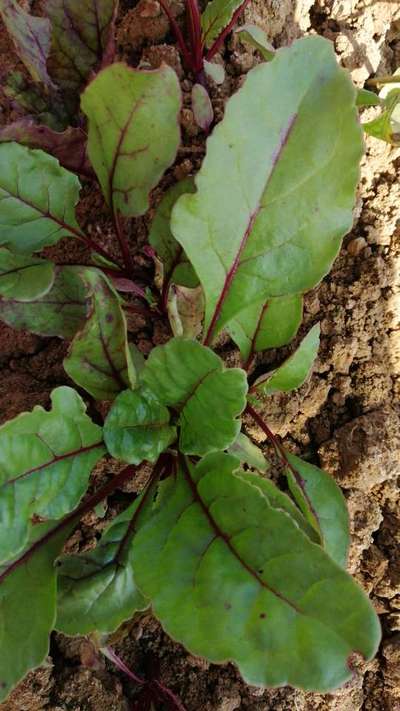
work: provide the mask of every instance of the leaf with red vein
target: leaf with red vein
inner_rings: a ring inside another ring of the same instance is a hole
[[[82,109],[88,118],[89,124],[88,154],[107,201],[113,211],[127,217],[144,214],[149,206],[149,193],[156,186],[164,172],[174,161],[180,140],[179,121],[181,94],[178,80],[174,71],[165,64],[155,71],[134,70],[122,63],[116,63],[102,70],[83,92],[81,101]]]
[[[274,297],[300,293],[316,285],[329,269],[339,249],[342,237],[350,227],[362,152],[362,136],[355,105],[355,89],[348,74],[338,66],[331,43],[320,37],[307,37],[279,50],[271,62],[258,66],[250,72],[243,87],[228,101],[224,118],[208,140],[206,157],[196,178],[197,194],[179,198],[172,214],[172,232],[185,250],[204,288],[206,301],[205,343],[209,344],[222,328],[242,310]]]
[[[202,15],[201,21],[203,34],[203,39],[207,47],[210,47],[220,34],[229,24],[235,13],[243,3],[243,0],[211,0],[207,5],[205,10]]]
[[[6,561],[19,553],[26,545],[34,516],[58,520],[75,507],[86,490],[91,470],[105,451],[101,429],[91,421],[86,412],[86,407],[80,396],[72,388],[60,387],[52,392],[52,408],[49,412],[38,406],[29,413],[24,413],[9,421],[0,428],[0,562]]]
[[[46,65],[50,48],[50,24],[48,19],[33,16],[25,12],[21,7],[16,0],[0,0],[0,13],[15,46],[16,52],[30,73],[34,80],[41,82],[49,87],[54,86],[47,71]]]
[[[89,316],[83,328],[75,337],[70,347],[69,353],[64,362],[64,367],[68,375],[95,398],[101,400],[112,400],[119,392],[135,385],[136,375],[128,345],[126,321],[117,293],[103,274],[95,269],[87,269],[82,272],[82,276],[90,292],[91,304]]]
[[[168,634],[181,643],[193,654],[204,656],[212,662],[234,661],[247,683],[263,686],[291,686],[327,692],[351,679],[352,671],[348,664],[349,656],[356,651],[369,660],[376,652],[380,639],[380,629],[377,617],[366,595],[347,573],[332,561],[322,548],[311,541],[285,511],[273,507],[258,486],[235,474],[238,460],[219,452],[206,457],[194,467],[187,461],[182,462],[177,476],[162,483],[152,513],[139,529],[133,541],[134,574],[139,588],[151,601],[153,610]]]
[[[45,9],[47,16],[51,23],[51,31],[52,43],[48,65],[50,74],[63,89],[72,90],[78,90],[85,85],[91,71],[100,64],[108,46],[109,39],[114,31],[114,22],[117,6],[117,0],[48,0]]]

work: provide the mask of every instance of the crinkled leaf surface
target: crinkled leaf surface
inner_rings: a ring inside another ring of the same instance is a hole
[[[24,413],[9,421],[0,428],[0,561],[4,562],[21,551],[26,544],[33,515],[51,519],[60,518],[75,507],[86,490],[91,470],[105,451],[102,441],[102,430],[87,416],[85,404],[77,393],[69,387],[59,387],[52,392],[52,409],[48,412],[38,405],[29,413]]]
[[[27,330],[43,336],[57,336],[68,339],[73,337],[84,324],[89,305],[88,296],[88,290],[82,281],[79,268],[74,267],[56,267],[54,285],[45,295],[26,302],[18,298],[6,298],[0,299],[0,318],[13,328]]]
[[[83,328],[75,337],[70,347],[69,354],[64,360],[64,367],[68,375],[96,399],[112,399],[122,390],[135,385],[136,377],[128,345],[126,321],[117,293],[106,278],[98,270],[88,269],[82,272],[82,276],[91,294],[91,304],[88,318]]]
[[[194,179],[189,177],[180,181],[167,190],[158,206],[151,224],[149,235],[149,242],[156,252],[163,264],[165,281],[188,287],[197,287],[198,279],[180,244],[175,239],[171,231],[170,224],[172,210],[177,200],[181,195],[195,192]]]
[[[24,301],[29,301],[43,296],[50,290],[53,284],[55,276],[55,268],[52,262],[34,257],[15,254],[4,248],[0,248],[0,295],[7,298],[11,297]]]
[[[271,348],[276,348],[287,344],[294,338],[301,323],[303,310],[303,298],[300,294],[271,298],[266,303],[263,299],[259,303],[240,312],[228,325],[228,330],[232,338],[239,347],[243,359],[247,360],[253,353],[262,351]]]
[[[89,121],[88,155],[99,180],[108,204],[116,211],[127,217],[140,215],[146,212],[149,206],[149,193],[158,182],[164,172],[174,161],[180,140],[178,119],[181,103],[181,94],[178,80],[174,71],[164,64],[158,69],[153,71],[135,70],[122,63],[116,63],[99,72],[82,94],[81,106]]]
[[[240,432],[232,445],[228,449],[228,453],[236,457],[241,463],[246,464],[252,468],[262,472],[266,472],[270,466],[259,447],[257,447],[244,433]]]
[[[234,14],[240,7],[243,3],[243,0],[211,0],[207,5],[201,19],[202,25],[203,36],[206,46],[210,46],[213,42],[228,25],[232,19]]]
[[[24,552],[15,560],[0,568],[0,646],[2,650],[0,657],[0,701],[4,700],[13,688],[24,676],[30,670],[41,665],[45,661],[49,651],[49,635],[54,626],[56,614],[56,569],[54,563],[70,531],[67,527],[45,543],[46,534],[54,527],[54,523],[36,524],[32,530],[29,542]]]
[[[86,83],[91,70],[100,63],[108,42],[109,35],[113,28],[113,23],[116,7],[116,0],[47,0],[46,7],[46,13],[51,23],[52,33],[52,46],[49,59],[49,70],[52,76],[59,85],[65,89],[77,90]]]
[[[299,388],[306,380],[309,376],[319,348],[320,325],[316,324],[311,329],[302,341],[296,351],[278,368],[270,374],[261,377],[255,384],[253,388],[256,392],[265,396],[278,391],[283,392],[287,392]]]
[[[50,22],[46,19],[33,16],[25,12],[16,0],[0,0],[0,13],[15,46],[16,52],[30,73],[34,80],[45,83],[44,84],[52,87],[52,82],[48,74],[46,64],[50,48]]]
[[[345,499],[340,489],[334,480],[328,473],[290,453],[286,452],[286,456],[292,469],[286,469],[290,491],[309,522],[317,532],[321,540],[321,544],[334,561],[345,568],[347,561],[350,540],[349,525],[349,517]]]
[[[202,289],[200,286],[192,289],[172,284],[169,292],[167,305],[169,322],[174,336],[178,336],[195,339],[199,336],[202,330],[202,323],[204,315],[204,298]]]
[[[184,453],[202,456],[206,453],[227,448],[234,442],[240,430],[240,421],[238,417],[245,408],[247,388],[247,379],[244,371],[237,368],[225,369],[223,362],[215,353],[197,342],[180,338],[173,338],[165,346],[159,346],[152,350],[141,377],[143,381],[153,392],[162,404],[173,407],[179,412],[180,440],[180,448]]]
[[[244,309],[270,297],[300,293],[314,286],[328,271],[340,247],[341,239],[352,225],[352,211],[362,149],[362,135],[355,106],[355,89],[348,74],[339,67],[331,43],[320,37],[306,37],[278,51],[272,61],[258,66],[249,73],[243,86],[227,104],[224,118],[208,140],[206,157],[196,178],[197,194],[181,196],[172,213],[172,232],[185,250],[204,288],[206,303],[206,343],[210,342],[222,327]]]
[[[103,634],[111,633],[138,610],[144,609],[148,604],[136,587],[133,574],[133,555],[131,539],[135,531],[130,528],[130,523],[138,507],[140,498],[134,504],[116,518],[102,536],[96,548],[84,554],[63,557],[58,572],[58,610],[56,628],[68,635],[85,634],[96,631]]]
[[[13,251],[20,253],[29,253],[40,250],[45,246],[55,244],[63,237],[75,235],[80,232],[75,216],[75,206],[78,200],[80,187],[78,178],[61,167],[56,159],[39,150],[33,150],[16,143],[2,143],[0,147],[0,163],[2,167],[0,175],[0,243]]]
[[[118,395],[106,419],[104,427],[104,437],[107,448],[111,455],[116,458],[131,464],[139,464],[144,460],[155,462],[159,456],[176,438],[176,428],[169,425],[170,417],[168,409],[159,403],[155,395],[145,388],[134,390],[126,390]]]
[[[376,651],[380,637],[379,621],[367,597],[347,573],[334,563],[322,549],[308,539],[286,513],[270,506],[266,497],[258,489],[232,473],[237,465],[235,458],[220,453],[207,456],[194,469],[188,463],[174,479],[167,480],[150,516],[133,540],[134,570],[138,586],[151,600],[154,611],[167,633],[180,642],[193,654],[204,656],[213,662],[234,661],[247,683],[265,686],[289,685],[323,692],[335,688],[351,678],[352,672],[348,665],[349,655],[356,651],[369,660]]]
[[[249,44],[259,51],[265,61],[269,61],[274,58],[275,50],[269,41],[266,32],[256,25],[252,24],[245,24],[236,29],[236,33],[242,42]]]

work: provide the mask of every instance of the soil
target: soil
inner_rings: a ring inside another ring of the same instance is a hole
[[[353,231],[348,235],[331,274],[306,299],[304,324],[300,336],[314,323],[320,320],[322,332],[320,354],[310,380],[292,396],[275,395],[264,408],[268,422],[292,450],[316,459],[342,485],[351,513],[352,543],[349,568],[370,595],[381,617],[384,638],[377,658],[367,665],[359,665],[351,683],[335,694],[318,695],[285,688],[278,690],[255,689],[244,685],[233,665],[211,665],[186,653],[182,647],[169,639],[149,613],[127,624],[113,646],[138,675],[155,674],[178,695],[189,711],[391,711],[400,710],[400,513],[398,489],[400,454],[399,401],[400,347],[399,324],[400,150],[368,137],[366,157],[363,162]],[[307,33],[319,33],[333,41],[341,64],[349,69],[357,85],[362,87],[369,76],[392,73],[400,64],[400,8],[397,2],[374,0],[252,0],[245,19],[259,23],[277,48]],[[107,663],[94,659],[87,640],[53,635],[48,665],[30,674],[0,709],[4,711],[72,710],[77,711],[124,711],[130,709],[139,689]],[[182,120],[184,142],[176,164],[154,195],[156,202],[165,186],[197,168],[204,152],[204,137],[194,124],[189,98],[191,85],[183,70],[157,1],[125,2],[118,21],[119,54],[133,64],[157,66],[163,58],[175,68],[182,81],[185,97]],[[2,422],[37,404],[47,405],[51,388],[66,381],[61,362],[67,346],[63,342],[14,331],[0,323],[0,415]],[[226,50],[227,76],[222,87],[213,87],[212,97],[217,117],[222,115],[225,99],[241,82],[245,73],[259,60],[254,52],[231,39]],[[109,247],[111,230],[100,195],[85,185],[79,218]],[[96,535],[127,493],[121,492],[110,502],[105,520],[90,514],[70,542],[71,549],[88,548],[95,543]],[[144,353],[168,336],[165,326],[156,322],[149,326],[138,316],[130,325],[134,339]],[[142,250],[149,218],[137,220],[132,229],[131,242],[138,263],[151,268]],[[5,31],[0,28],[0,67],[3,75],[18,65]],[[291,349],[260,355],[256,366],[264,369],[282,360]],[[0,124],[15,119],[15,111],[4,96],[0,94]],[[58,249],[58,256],[67,261],[75,260],[70,244]],[[96,474],[101,479],[112,473],[109,461]],[[182,15],[183,3],[170,2],[176,16]],[[248,423],[248,431],[262,443],[262,434]],[[229,342],[223,346],[227,359],[235,358]],[[365,117],[374,116],[374,108],[365,111]]]

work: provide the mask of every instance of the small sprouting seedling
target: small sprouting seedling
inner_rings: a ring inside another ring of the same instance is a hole
[[[359,90],[357,98],[357,104],[362,107],[369,106],[380,106],[382,110],[380,114],[375,118],[362,124],[363,128],[367,134],[384,141],[392,145],[396,146],[400,145],[400,68],[393,75],[378,77],[368,80],[367,84],[371,86],[380,87],[379,95],[366,89]]]
[[[101,69],[81,94],[81,107],[88,124],[88,159],[112,215],[121,264],[86,236],[74,214],[80,188],[79,179],[48,154],[11,141],[0,144],[0,318],[11,326],[70,341],[64,369],[81,391],[63,385],[52,392],[50,410],[36,407],[0,427],[0,698],[4,698],[25,674],[46,660],[52,628],[70,635],[92,635],[122,669],[122,663],[109,648],[108,636],[139,611],[150,607],[166,631],[193,653],[215,662],[234,661],[247,683],[263,686],[289,685],[321,691],[333,690],[351,677],[350,659],[355,652],[370,660],[381,638],[378,619],[366,595],[345,570],[349,541],[349,523],[344,497],[330,475],[287,451],[260,415],[259,405],[274,393],[298,388],[308,376],[318,348],[319,328],[315,325],[290,357],[273,371],[256,378],[252,366],[260,351],[288,344],[296,334],[302,317],[302,295],[326,275],[350,226],[362,149],[362,133],[357,119],[356,92],[346,72],[339,68],[331,45],[320,37],[309,37],[276,52],[272,60],[251,70],[242,88],[227,103],[224,119],[213,131],[199,175],[169,189],[160,202],[150,228],[148,248],[157,263],[158,301],[132,279],[136,261],[128,237],[129,220],[147,213],[152,190],[175,159],[179,144],[180,86],[172,68],[138,72],[119,62]],[[63,547],[83,516],[133,477],[143,461],[154,466],[140,494],[108,525],[94,550],[63,556]],[[130,338],[127,316],[131,310],[169,322],[174,335],[144,358]],[[42,251],[62,239],[86,241],[95,254],[89,264],[54,263]],[[250,423],[257,425],[275,450],[287,479],[287,491],[280,490],[268,475],[270,464],[248,435]],[[85,499],[91,471],[101,458],[112,456],[122,469]],[[225,330],[239,347],[243,367],[229,367],[218,351],[218,337]],[[93,422],[86,409],[95,412],[96,400],[108,401],[104,422]],[[46,80],[42,59],[27,52],[38,76]],[[150,705],[149,692],[168,694],[160,684],[141,689]]]

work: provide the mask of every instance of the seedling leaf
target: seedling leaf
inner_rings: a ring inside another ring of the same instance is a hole
[[[319,324],[315,324],[302,341],[296,351],[278,368],[270,374],[263,376],[254,384],[253,389],[258,393],[266,396],[278,391],[283,392],[288,392],[298,388],[306,381],[310,374],[314,362],[318,352],[320,328]]]
[[[17,298],[9,298],[0,299],[0,318],[9,325],[16,329],[28,330],[34,333],[44,336],[57,336],[68,339],[73,337],[78,330],[83,326],[88,308],[88,290],[84,285],[80,276],[80,270],[75,267],[56,267],[54,284],[50,290],[45,294],[27,302]]]
[[[142,375],[142,380],[153,392],[162,404],[173,408],[179,412],[180,440],[180,450],[186,453],[201,456],[209,452],[226,449],[234,442],[240,430],[240,422],[238,418],[245,406],[247,387],[246,372],[237,368],[225,369],[223,362],[215,353],[194,341],[174,337],[164,346],[155,347],[151,352]]]
[[[2,166],[0,177],[0,243],[15,252],[28,254],[58,242],[62,237],[75,235],[81,233],[75,217],[75,206],[78,200],[80,187],[78,178],[61,167],[56,159],[39,150],[33,150],[15,143],[2,143],[0,147],[0,162]]]
[[[275,54],[275,50],[271,43],[269,42],[265,31],[256,25],[252,24],[245,24],[245,25],[238,27],[235,32],[241,41],[250,45],[257,49],[265,61],[269,61],[273,59]]]
[[[9,421],[0,428],[0,562],[6,561],[20,552],[26,544],[32,524],[31,519],[35,515],[50,519],[59,519],[76,506],[86,489],[90,472],[105,451],[102,441],[101,429],[90,420],[86,413],[86,407],[79,395],[72,388],[60,387],[52,391],[52,411],[46,411],[40,406],[35,407],[32,412],[24,413]]]
[[[197,124],[204,132],[208,132],[214,120],[214,112],[210,97],[207,90],[200,84],[196,82],[192,89],[192,107],[195,120]]]
[[[0,248],[0,295],[7,298],[11,297],[23,301],[30,301],[44,296],[51,288],[54,282],[55,274],[54,264],[48,261],[34,257],[30,257],[23,255],[17,255],[4,248]]]
[[[168,409],[160,404],[152,392],[142,388],[134,391],[126,390],[118,395],[106,419],[104,427],[104,437],[107,448],[111,455],[116,458],[131,464],[139,464],[144,460],[155,462],[159,456],[176,438],[176,428],[169,425],[170,415]]]
[[[316,285],[327,272],[340,247],[341,239],[352,224],[352,210],[362,148],[361,132],[355,106],[355,90],[347,73],[339,67],[331,44],[321,37],[306,37],[277,52],[273,61],[258,66],[250,72],[243,87],[228,102],[224,118],[208,140],[207,155],[196,178],[197,194],[181,196],[172,213],[172,232],[185,250],[204,288],[206,302],[205,343],[210,343],[223,326],[243,309],[270,297],[300,293]]]
[[[366,133],[377,138],[393,145],[400,145],[400,81],[397,85],[399,88],[393,88],[393,83],[389,92],[383,96],[383,112],[375,119],[362,125]]]
[[[229,24],[232,19],[234,14],[243,3],[243,0],[211,0],[207,5],[205,10],[202,15],[201,21],[203,34],[203,38],[207,47],[210,47],[214,41]]]
[[[376,614],[366,596],[349,575],[333,562],[319,546],[311,542],[285,512],[272,507],[258,489],[234,474],[237,459],[218,453],[204,458],[194,469],[187,461],[175,478],[167,481],[150,517],[133,539],[134,571],[138,586],[151,600],[153,609],[168,634],[185,645],[191,653],[204,656],[212,662],[234,661],[247,683],[263,686],[287,685],[326,692],[350,679],[349,656],[356,651],[369,660],[376,651],[381,635]]]
[[[149,206],[149,193],[158,182],[164,172],[174,161],[180,140],[178,116],[180,110],[181,96],[178,79],[174,71],[165,65],[154,71],[135,70],[122,63],[116,63],[99,72],[82,94],[81,106],[89,121],[88,155],[99,180],[107,202],[114,211],[127,217],[140,215],[146,212]]]

